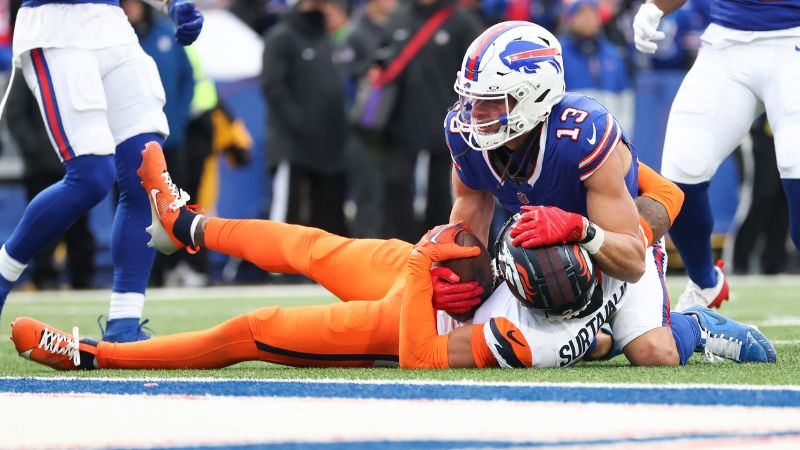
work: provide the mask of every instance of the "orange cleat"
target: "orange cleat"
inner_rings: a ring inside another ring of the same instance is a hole
[[[181,217],[184,211],[194,215],[187,206],[187,202],[190,198],[188,194],[173,183],[167,169],[163,151],[157,142],[148,142],[142,152],[143,160],[137,172],[148,195],[151,207],[152,223],[146,230],[151,236],[148,246],[168,255],[184,248],[191,253],[198,251],[199,247],[193,246],[191,242],[185,244],[175,236],[175,223],[181,219],[191,221],[193,218]]]
[[[58,370],[74,370],[94,368],[93,361],[97,349],[96,344],[92,341],[81,342],[78,336],[78,328],[74,327],[71,335],[29,317],[21,317],[12,322],[12,332],[11,339],[14,343],[18,352],[21,357],[43,364]],[[83,352],[84,360],[82,365],[81,356]]]

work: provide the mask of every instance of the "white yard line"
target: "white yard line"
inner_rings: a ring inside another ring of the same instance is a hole
[[[49,448],[126,447],[241,444],[403,440],[437,440],[521,442],[527,441],[561,443],[580,440],[616,440],[621,437],[646,439],[659,436],[718,435],[714,442],[726,447],[742,443],[748,433],[757,434],[800,429],[800,408],[758,408],[657,405],[628,405],[581,403],[444,400],[398,400],[322,398],[300,398],[60,394],[56,395],[0,393],[0,418],[6,431],[3,437],[3,448]],[[125,424],[120,426],[120,414],[98,414],[98,410],[124,412]],[[696,417],[714,417],[714,421],[698,421]],[[636,442],[626,441],[626,448],[637,448]],[[89,425],[81,426],[81,418],[91,418]],[[743,437],[724,440],[729,433]],[[597,420],[607,416],[614,420]]]
[[[604,388],[625,390],[636,389],[663,389],[667,390],[684,389],[711,389],[745,391],[800,391],[800,386],[782,385],[713,384],[668,384],[622,383],[538,382],[513,382],[460,380],[460,381],[420,380],[385,379],[359,380],[327,378],[323,379],[300,379],[296,380],[282,379],[237,378],[233,379],[206,377],[147,377],[135,376],[115,378],[63,376],[53,377],[26,377],[0,376],[4,380],[41,380],[45,381],[56,380],[67,380],[90,381],[114,383],[135,381],[140,382],[221,383],[281,383],[350,385],[354,384],[371,385],[388,385],[452,386],[513,387],[565,387],[588,388]]]

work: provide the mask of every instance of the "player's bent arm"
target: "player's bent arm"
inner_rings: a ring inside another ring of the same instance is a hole
[[[430,259],[415,251],[408,259],[405,275],[406,282],[401,309],[399,359],[401,368],[417,369],[466,368],[503,367],[516,368],[532,367],[532,359],[529,347],[522,332],[510,321],[502,317],[492,318],[488,323],[462,326],[443,336],[439,335],[436,324],[436,314],[431,303],[432,287],[428,273],[432,263]],[[485,333],[486,326],[491,334],[494,344],[502,363],[497,358],[489,346]]]
[[[487,245],[489,230],[494,210],[494,198],[492,194],[488,192],[475,190],[470,188],[462,182],[454,167],[453,167],[451,175],[453,190],[455,197],[454,205],[451,211],[450,218],[451,223],[460,220],[466,223],[474,234],[481,240],[484,245]]]
[[[452,367],[476,367],[473,357],[460,352],[464,350],[462,331],[453,336],[453,351],[458,352],[454,357],[454,365],[450,365],[450,335],[439,336],[436,324],[436,314],[431,303],[432,291],[430,272],[432,262],[429,258],[415,251],[408,258],[405,271],[406,283],[403,295],[400,320],[399,360],[401,368],[422,369],[438,369]]]
[[[634,199],[640,218],[640,223],[647,239],[648,245],[662,238],[668,230],[680,211],[684,198],[684,193],[676,184],[665,178],[639,160],[638,167],[638,184],[640,196]]]
[[[599,169],[584,182],[587,192],[587,207],[588,219],[604,231],[604,239],[599,249],[593,256],[602,271],[610,276],[624,281],[637,282],[645,271],[645,249],[639,228],[639,216],[635,205],[625,184],[625,176],[632,160],[631,153],[625,144],[620,142]]]

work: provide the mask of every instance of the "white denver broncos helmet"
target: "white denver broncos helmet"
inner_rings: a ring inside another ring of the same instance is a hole
[[[462,137],[469,146],[476,150],[492,150],[531,130],[545,119],[554,105],[560,101],[565,92],[561,47],[555,36],[544,28],[533,23],[521,21],[509,21],[492,26],[477,38],[468,48],[454,86],[455,92],[459,94],[460,110],[456,117]],[[473,104],[480,100],[505,100],[505,113],[498,116],[494,121],[477,123],[470,114]],[[494,131],[486,132],[487,127]],[[499,124],[499,129],[492,126]]]

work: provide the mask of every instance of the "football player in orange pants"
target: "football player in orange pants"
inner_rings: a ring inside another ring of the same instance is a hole
[[[19,354],[58,369],[99,368],[144,369],[216,369],[244,361],[257,360],[293,366],[365,367],[394,362],[408,368],[493,367],[500,365],[487,342],[484,326],[493,326],[501,332],[500,336],[516,336],[501,343],[522,366],[531,367],[533,355],[522,333],[512,334],[518,326],[503,317],[492,318],[489,323],[462,326],[439,336],[433,307],[430,270],[432,262],[477,255],[478,247],[460,247],[453,242],[454,235],[463,228],[458,224],[442,225],[431,232],[438,235],[435,244],[425,237],[416,246],[399,240],[348,239],[318,229],[262,220],[233,220],[200,216],[185,208],[185,195],[171,182],[160,146],[151,142],[143,153],[144,161],[139,173],[153,204],[152,244],[164,253],[187,247],[203,247],[249,261],[267,271],[306,275],[336,295],[344,303],[289,308],[267,307],[232,319],[208,330],[170,335],[133,343],[119,344],[81,340],[27,317],[14,321],[12,335]],[[644,166],[640,166],[640,182],[645,182],[642,191],[665,207],[648,231],[659,238],[667,229],[654,223],[671,221],[680,208],[682,194],[676,187]],[[597,353],[610,348],[610,342],[596,347]]]

